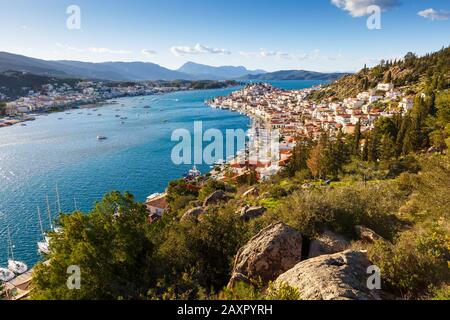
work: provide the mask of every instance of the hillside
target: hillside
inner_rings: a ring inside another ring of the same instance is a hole
[[[22,96],[25,96],[30,90],[39,91],[43,85],[50,84],[56,84],[60,85],[65,83],[71,85],[73,85],[80,80],[78,79],[70,78],[54,77],[44,76],[21,72],[9,71],[0,73],[0,92],[12,100]]]
[[[336,82],[324,87],[325,88],[310,97],[317,100],[329,98],[342,100],[350,97],[354,97],[360,92],[375,88],[380,83],[387,82],[391,82],[397,87],[403,87],[403,90],[409,90],[412,94],[427,90],[431,87],[439,89],[445,89],[450,87],[450,46],[437,52],[420,57],[412,53],[408,53],[402,60],[387,61],[383,61],[377,66],[373,68],[364,68],[356,74],[346,76]]]
[[[285,71],[280,71],[269,73],[254,75],[247,75],[242,78],[244,80],[256,80],[260,81],[281,80],[317,80],[334,81],[343,77],[344,76],[348,75],[348,73],[322,73],[310,71],[300,70],[283,70]]]
[[[236,66],[228,66],[214,67],[202,64],[191,62],[187,62],[181,67],[177,71],[182,72],[180,73],[188,74],[199,79],[220,80],[233,79],[237,79],[249,74],[253,75],[266,73],[264,70],[256,70],[252,71],[242,66],[234,67]]]

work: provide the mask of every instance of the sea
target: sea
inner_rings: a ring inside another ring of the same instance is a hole
[[[32,266],[41,259],[37,249],[37,242],[43,240],[37,211],[39,206],[44,230],[50,230],[50,221],[57,217],[58,208],[56,188],[59,192],[61,210],[68,213],[77,210],[89,212],[104,195],[113,190],[132,193],[137,201],[144,201],[151,193],[164,192],[169,181],[183,177],[193,165],[175,165],[171,158],[172,150],[180,141],[172,141],[172,133],[178,129],[186,129],[193,133],[194,121],[202,121],[203,129],[217,128],[223,132],[228,129],[247,129],[251,119],[236,112],[209,108],[203,102],[214,97],[226,95],[241,88],[235,87],[226,89],[176,92],[160,95],[120,98],[96,109],[78,109],[38,116],[35,121],[27,122],[25,126],[17,125],[0,129],[0,267],[5,267],[12,247],[15,259]],[[323,83],[319,81],[272,81],[272,85],[285,89],[304,89]],[[207,163],[197,166],[203,174],[211,169]],[[51,215],[47,214],[46,196],[49,200]],[[106,136],[106,140],[98,140],[97,136]],[[12,244],[8,241],[8,228]]]

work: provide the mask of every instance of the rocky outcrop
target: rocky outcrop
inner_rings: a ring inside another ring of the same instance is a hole
[[[270,226],[262,230],[243,247],[239,251],[235,260],[232,276],[228,287],[232,287],[238,282],[246,280],[244,279],[257,281],[261,280],[263,284],[267,284],[269,281],[273,281],[279,275],[293,267],[301,260],[302,236],[298,231],[283,223],[279,223]]]
[[[229,198],[224,191],[218,190],[220,191],[216,191],[206,198],[203,205],[205,207],[217,204],[221,202],[228,201],[229,199]]]
[[[355,229],[356,233],[360,239],[361,240],[365,242],[372,243],[374,243],[379,240],[383,240],[383,238],[374,231],[364,226],[362,226],[358,225],[360,226],[355,226]]]
[[[199,216],[205,213],[205,210],[202,208],[204,207],[197,207],[187,211],[182,217],[180,221],[183,222],[189,221],[193,221],[197,220]]]
[[[245,206],[247,207],[242,208],[240,214],[240,218],[245,221],[248,221],[255,218],[262,216],[267,210],[265,207],[251,207]]]
[[[308,258],[312,258],[317,257],[323,255],[332,254],[344,251],[349,248],[350,244],[346,239],[341,236],[334,233],[328,230],[326,230],[317,238],[311,241],[310,245]]]
[[[380,300],[379,292],[367,289],[367,280],[370,275],[367,273],[367,269],[371,264],[367,258],[366,253],[362,251],[347,251],[336,254],[321,256],[301,262],[291,269],[278,277],[274,284],[275,289],[283,284],[295,288],[299,291],[302,300]]]

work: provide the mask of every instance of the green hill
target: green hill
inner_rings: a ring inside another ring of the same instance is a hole
[[[375,88],[379,83],[386,82],[391,82],[397,87],[401,87],[405,90],[409,90],[412,93],[418,93],[434,89],[442,90],[450,88],[450,47],[446,47],[439,51],[420,57],[411,52],[406,55],[403,60],[383,61],[377,66],[373,68],[364,68],[356,74],[346,76],[339,80],[329,85],[325,86],[323,90],[314,93],[311,97],[316,100],[331,98],[341,100],[347,98],[356,96],[360,92]]]

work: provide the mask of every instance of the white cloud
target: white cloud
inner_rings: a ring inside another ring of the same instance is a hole
[[[82,49],[72,46],[65,44],[58,43],[55,45],[60,48],[65,50],[72,51],[80,52],[84,52],[87,50]]]
[[[222,49],[205,46],[198,43],[194,47],[184,46],[172,46],[171,51],[175,56],[188,55],[209,54],[215,54],[228,55],[232,53],[226,49]]]
[[[132,53],[131,51],[123,50],[115,50],[107,48],[91,47],[87,49],[75,47],[76,46],[72,46],[65,44],[58,43],[55,45],[60,48],[68,51],[83,52],[89,52],[99,54],[128,54]]]
[[[142,55],[143,54],[149,57],[154,57],[157,53],[156,51],[149,49],[142,49],[141,53],[142,51]]]
[[[99,54],[130,54],[131,52],[132,51],[122,50],[115,50],[107,48],[90,47],[89,49],[88,47],[88,51],[91,52]]]
[[[263,48],[256,52],[248,52],[240,51],[239,54],[247,58],[253,58],[260,57],[258,58],[274,57],[279,59],[292,60],[296,58],[295,55],[290,54],[285,52],[277,51],[269,51]]]
[[[448,20],[450,17],[450,12],[442,10],[436,10],[432,8],[431,8],[418,12],[418,15],[425,18],[433,20]]]
[[[331,3],[337,7],[346,11],[350,13],[354,17],[360,17],[365,16],[373,12],[368,12],[368,7],[375,5],[380,7],[384,11],[391,9],[400,5],[400,0],[331,0]]]

